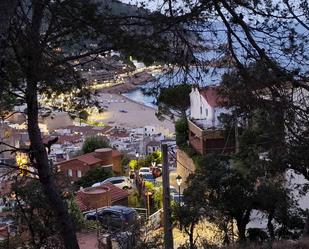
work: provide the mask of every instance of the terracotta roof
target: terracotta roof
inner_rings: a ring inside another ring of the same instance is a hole
[[[94,154],[92,153],[87,153],[89,154],[85,154],[77,157],[75,159],[83,162],[84,163],[88,164],[89,165],[93,165],[101,162],[102,160],[95,157],[94,158]]]
[[[106,183],[100,186],[105,186],[109,188],[110,188],[111,194],[111,199],[112,203],[117,201],[128,197],[129,195],[128,191],[126,190],[121,189],[110,183]]]
[[[110,189],[111,199],[112,204],[117,201],[123,199],[127,198],[129,195],[128,191],[121,189],[117,187],[110,183],[106,183],[97,188],[99,188],[103,186],[105,186],[109,188]],[[92,209],[94,208],[92,208],[87,206],[83,201],[81,192],[79,191],[76,196],[76,202],[82,212],[88,211]]]
[[[90,166],[102,163],[107,161],[104,159],[103,161],[100,157],[99,159],[97,153],[93,152],[92,152],[79,156],[78,156],[66,161],[61,162],[57,165],[63,165],[69,163],[75,164],[77,163]],[[113,157],[117,157],[123,154],[116,150],[114,150],[113,149],[111,157],[112,156],[111,161]]]
[[[82,136],[77,134],[72,134],[74,135],[63,135],[51,136],[47,136],[43,138],[43,142],[46,143],[50,140],[56,137],[58,137],[58,140],[56,144],[65,144],[66,142],[73,143],[78,143],[82,141]]]
[[[218,107],[222,106],[223,102],[225,102],[224,99],[219,96],[218,91],[218,87],[210,86],[199,90],[200,93],[211,107]]]

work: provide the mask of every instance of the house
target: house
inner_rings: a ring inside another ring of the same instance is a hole
[[[77,192],[76,199],[77,204],[82,212],[86,212],[87,211],[104,207],[114,205],[119,205],[128,206],[128,198],[129,194],[128,191],[119,188],[110,183],[106,183],[98,187],[91,187],[82,189]]]
[[[93,168],[98,167],[103,167],[107,171],[112,171],[116,174],[121,174],[121,162],[122,154],[109,148],[102,148],[96,150],[93,152],[78,156],[69,160],[64,161],[57,164],[58,169],[65,175],[69,176],[74,182],[86,174],[86,172]]]
[[[222,125],[219,119],[219,116],[224,113],[229,113],[228,109],[224,107],[225,100],[219,96],[218,91],[218,87],[213,86],[209,86],[205,88],[201,88],[193,87],[190,96],[190,117],[188,121],[189,131],[189,142],[192,147],[199,153],[203,155],[210,153],[232,153],[234,150],[233,146],[234,144],[233,138],[226,141],[222,133]]]
[[[147,155],[154,153],[156,151],[160,150],[161,148],[161,143],[162,142],[158,141],[152,140],[154,141],[149,141],[151,142],[147,143],[146,147],[146,151]]]

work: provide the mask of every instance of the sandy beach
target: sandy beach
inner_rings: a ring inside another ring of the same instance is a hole
[[[119,94],[115,94],[103,93],[102,92],[97,96],[101,106],[107,110],[103,113],[91,114],[90,120],[103,122],[109,125],[128,128],[134,128],[143,127],[149,125],[154,126],[158,128],[163,130],[168,129],[170,134],[174,132],[174,125],[171,121],[167,120],[163,121],[159,121],[155,115],[156,110],[154,108],[148,107],[140,103],[135,102]]]

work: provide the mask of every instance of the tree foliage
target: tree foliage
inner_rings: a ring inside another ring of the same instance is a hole
[[[109,141],[105,138],[98,136],[87,137],[83,144],[82,149],[82,153],[84,154],[92,152],[96,150],[97,149],[102,148],[106,148],[110,147]]]
[[[175,121],[175,117],[186,118],[187,114],[186,113],[190,105],[190,98],[191,86],[187,84],[179,84],[179,85],[162,88],[160,89],[160,93],[157,98],[158,112],[157,110],[156,115],[161,121],[166,116]]]
[[[188,145],[188,122],[186,118],[182,118],[178,120],[177,120],[175,124],[176,140],[176,142],[177,146],[182,147],[187,147]]]
[[[38,248],[46,243],[49,237],[55,235],[59,235],[59,228],[55,219],[54,210],[50,209],[48,203],[47,198],[39,182],[35,180],[31,180],[27,182],[18,182],[13,188],[16,195],[16,220],[21,223],[18,225],[23,225],[27,227],[30,235],[30,243],[34,248]]]
[[[88,170],[84,176],[83,176],[74,183],[78,188],[81,187],[89,187],[93,185],[94,183],[101,182],[108,178],[112,176],[112,174],[111,172],[107,172],[104,168],[100,167],[95,167],[95,168]]]

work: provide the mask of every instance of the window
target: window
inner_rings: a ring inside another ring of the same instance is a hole
[[[119,184],[125,181],[122,179],[118,179],[120,180],[112,180],[111,183],[114,184]]]
[[[68,176],[72,177],[73,175],[72,169],[68,169],[67,174],[68,172]]]
[[[202,106],[200,106],[200,113],[202,116]]]
[[[77,177],[80,178],[82,177],[82,173],[81,170],[77,170]]]
[[[206,112],[206,118],[208,115],[208,109],[206,107],[205,114]]]

